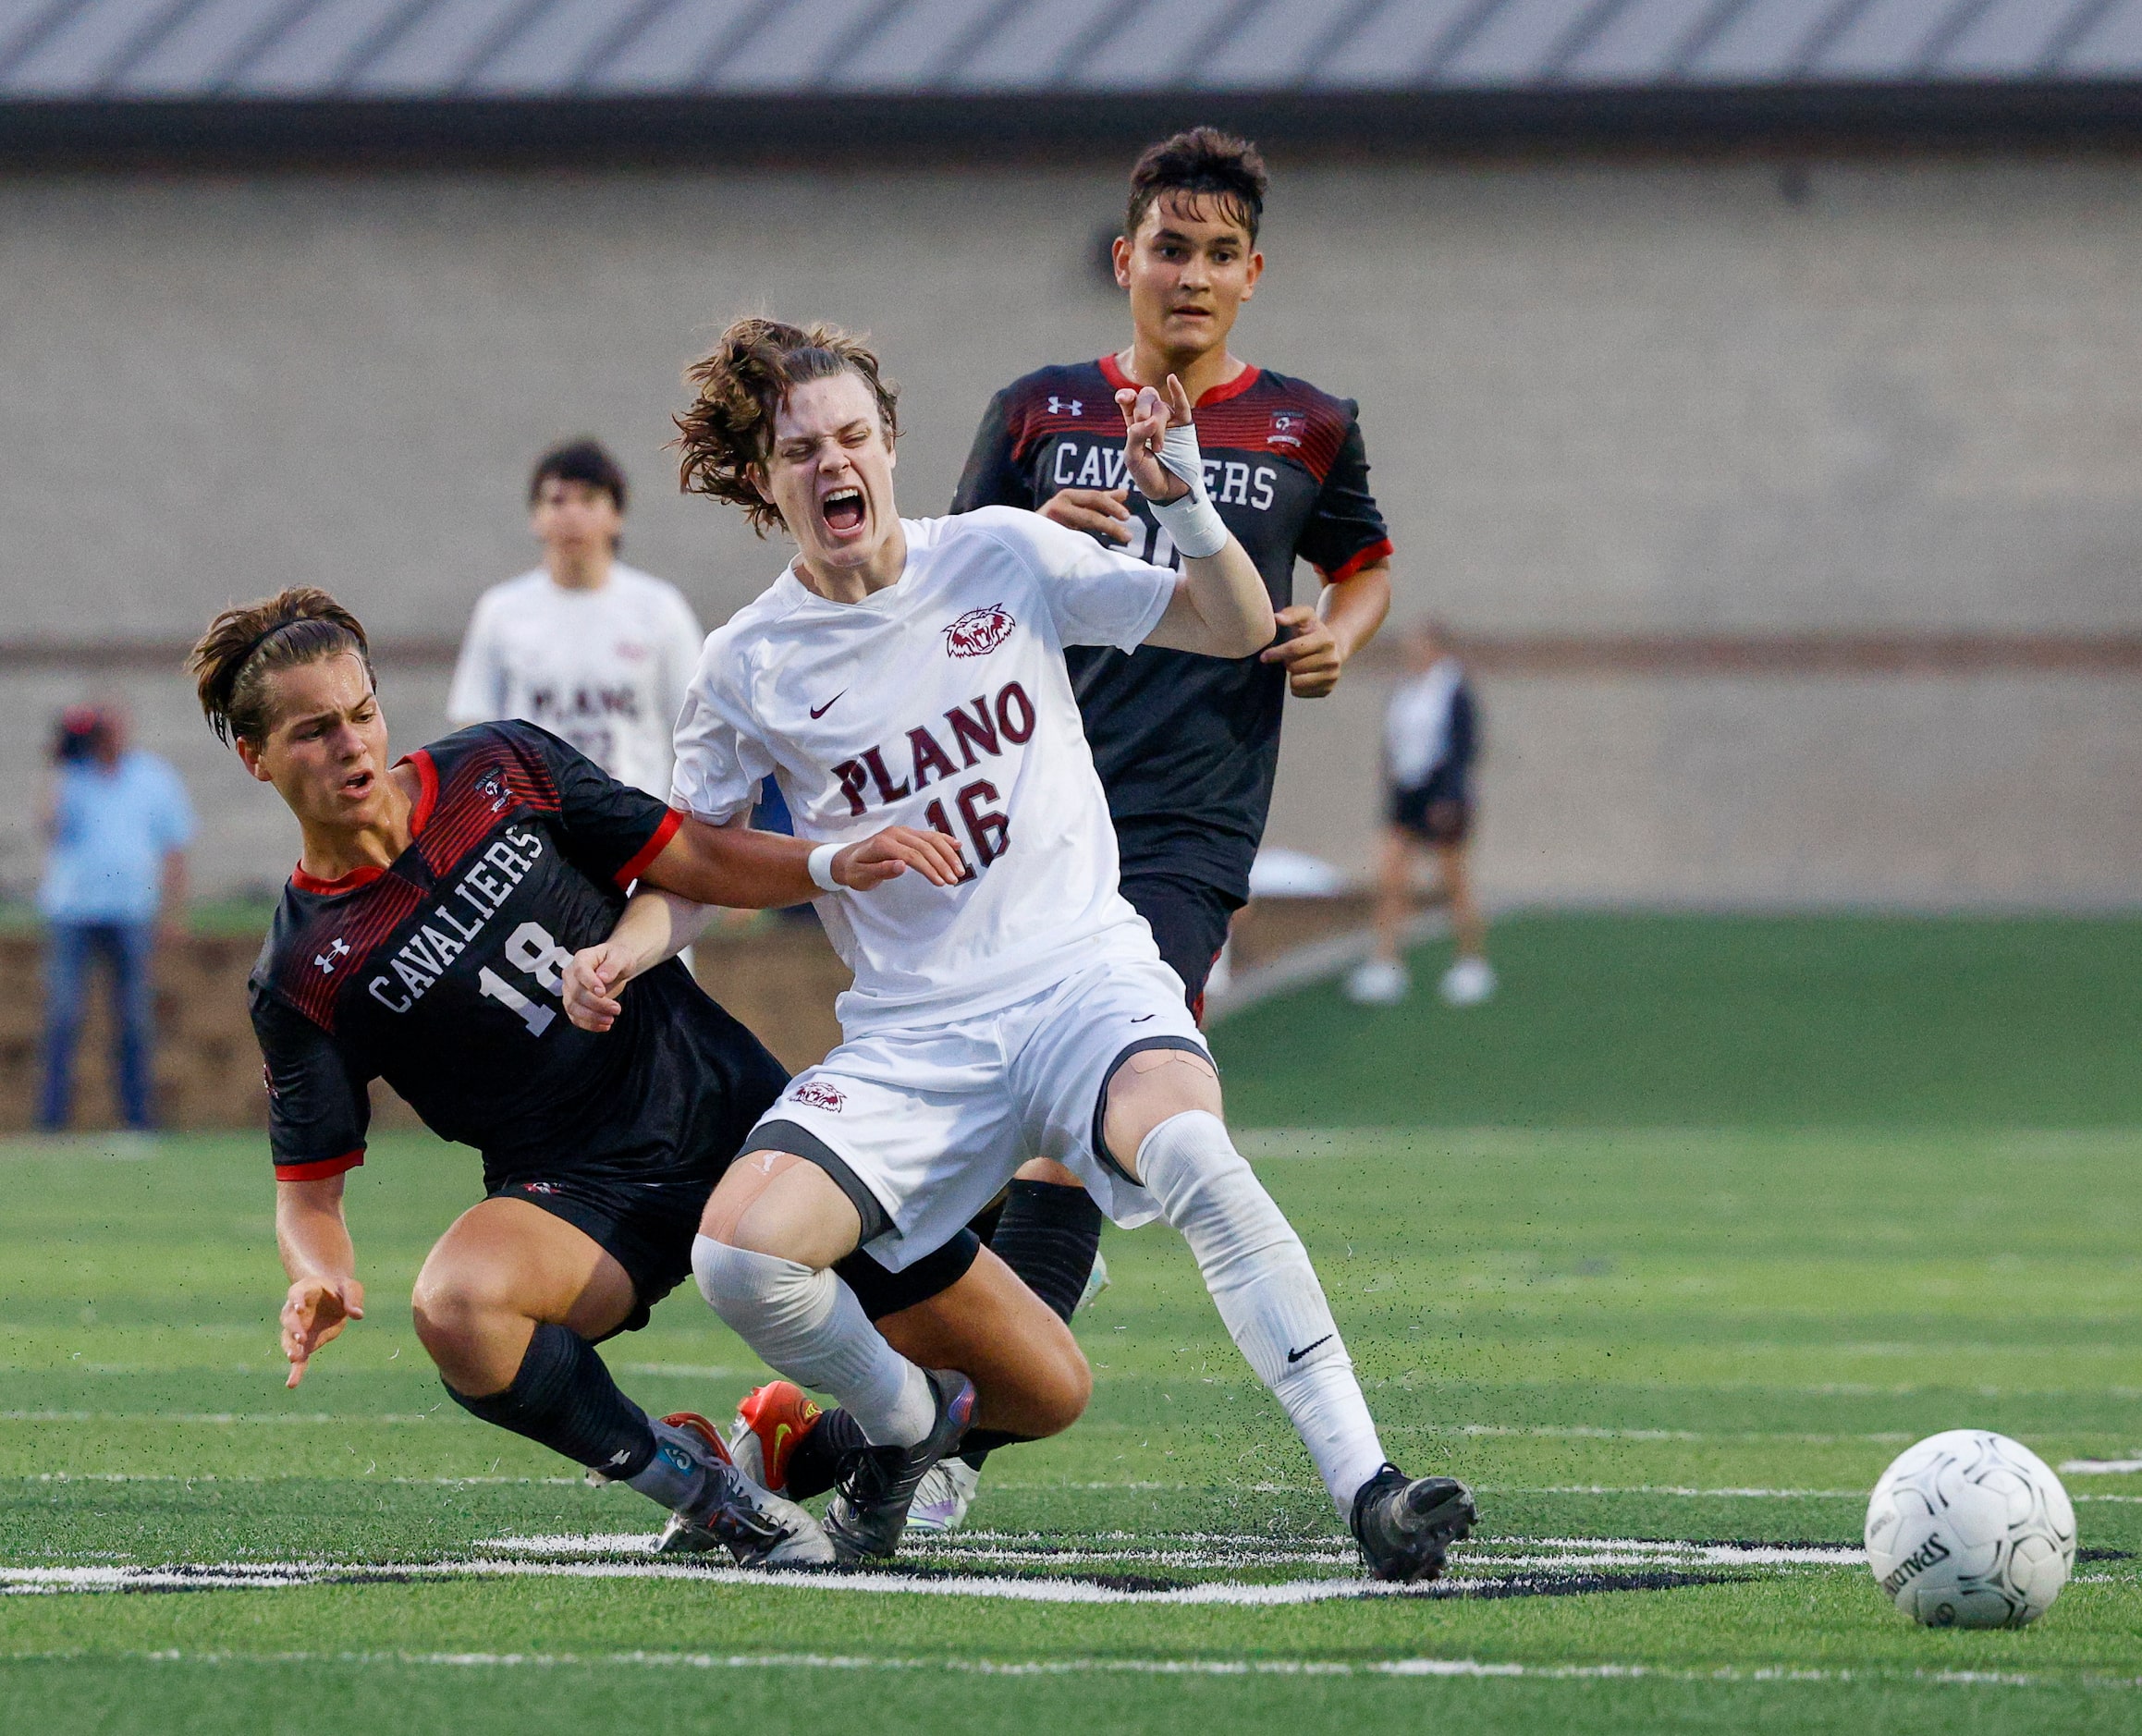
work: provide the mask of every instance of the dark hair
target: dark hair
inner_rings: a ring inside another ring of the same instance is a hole
[[[270,727],[267,678],[275,671],[352,653],[361,660],[368,679],[376,685],[365,631],[358,619],[323,589],[294,586],[268,599],[224,609],[196,643],[187,662],[204,714],[221,741],[241,739],[259,746]]]
[[[1210,127],[1198,126],[1146,148],[1132,169],[1123,237],[1134,239],[1146,213],[1158,199],[1169,193],[1217,198],[1224,214],[1242,226],[1253,247],[1256,239],[1269,179],[1258,148],[1246,140]]]
[[[545,482],[554,479],[580,483],[593,490],[608,493],[620,517],[626,511],[629,489],[624,473],[607,449],[591,436],[557,446],[539,458],[530,478],[528,499],[531,507],[539,500]]]
[[[875,396],[888,445],[898,437],[897,386],[882,376],[878,359],[864,342],[828,324],[804,328],[759,317],[732,322],[709,354],[687,369],[686,379],[697,391],[693,402],[673,420],[679,433],[670,446],[679,453],[679,486],[684,492],[704,494],[741,507],[761,536],[780,521],[777,510],[760,495],[748,471],[770,455],[774,420],[788,392],[802,383],[851,373],[861,378]]]

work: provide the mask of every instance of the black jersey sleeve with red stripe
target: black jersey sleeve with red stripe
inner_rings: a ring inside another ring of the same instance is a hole
[[[1297,543],[1297,552],[1330,581],[1341,581],[1389,556],[1393,550],[1384,520],[1371,491],[1365,442],[1352,401],[1341,400],[1349,414],[1342,438],[1324,477],[1312,511]]]
[[[662,851],[681,824],[681,814],[643,790],[618,780],[560,738],[536,725],[518,720],[474,727],[429,751],[438,760],[443,790],[455,782],[447,754],[466,737],[495,732],[529,769],[532,782],[553,798],[567,860],[595,882],[629,886]],[[484,756],[477,752],[467,756],[471,767],[481,764]],[[479,802],[476,822],[488,818]],[[441,799],[442,817],[450,805]]]
[[[263,1077],[269,1103],[270,1145],[278,1181],[317,1180],[341,1173],[362,1163],[369,1123],[369,1075],[330,1033],[277,997],[257,974],[250,992],[251,1020],[263,1057]]]
[[[1030,375],[994,394],[987,405],[959,482],[951,512],[960,514],[988,506],[1009,506],[1034,511],[1040,507],[1027,448],[1025,407],[1035,396],[1035,381],[1059,370],[1044,370],[1040,375]]]

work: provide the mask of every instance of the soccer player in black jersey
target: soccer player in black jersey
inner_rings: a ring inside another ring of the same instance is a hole
[[[809,1515],[739,1476],[704,1419],[680,1415],[655,1424],[615,1387],[594,1344],[645,1324],[649,1308],[687,1275],[702,1210],[744,1135],[788,1083],[780,1065],[674,962],[650,972],[610,1033],[591,1035],[559,1014],[562,974],[575,951],[606,936],[636,879],[709,904],[789,905],[814,893],[805,843],[695,822],[608,776],[557,737],[523,722],[475,725],[390,765],[363,629],[324,592],[301,588],[219,616],[191,657],[203,710],[254,777],[273,784],[300,821],[303,848],[249,987],[266,1066],[279,1246],[290,1281],[281,1322],[294,1387],[315,1352],[363,1313],[342,1202],[345,1173],[364,1160],[370,1079],[387,1079],[436,1133],[481,1149],[486,1193],[432,1250],[412,1293],[416,1330],[458,1403],[669,1507],[677,1547],[728,1546],[741,1562],[829,1562],[831,1549]],[[860,1255],[839,1268],[890,1338],[993,1366],[1008,1342],[1023,1349],[1013,1381],[979,1385],[979,1417],[1018,1436],[1054,1432],[1078,1414],[1089,1376],[1061,1322],[968,1236],[896,1276]],[[891,826],[838,853],[832,876],[861,891],[911,870],[947,886],[961,873],[955,845],[935,834]]]
[[[1207,488],[1223,519],[1263,574],[1282,636],[1256,656],[1230,662],[1160,649],[1072,648],[1066,655],[1119,839],[1122,894],[1144,917],[1196,1012],[1234,911],[1244,903],[1273,789],[1284,697],[1321,698],[1335,689],[1348,659],[1377,632],[1389,608],[1391,544],[1372,493],[1356,404],[1237,357],[1229,337],[1265,268],[1256,242],[1268,177],[1254,145],[1210,128],[1196,128],[1148,148],[1133,169],[1123,230],[1112,246],[1116,282],[1127,291],[1133,333],[1127,348],[1095,361],[1038,369],[1000,390],[986,407],[951,509],[1022,506],[1161,565],[1180,562],[1147,503],[1125,485],[1114,393],[1179,376],[1193,402]],[[1013,1182],[990,1239],[1028,1283],[1066,1314],[1081,1297],[1097,1253],[1101,1215],[1061,1167],[1037,1161]],[[1296,560],[1315,566],[1324,583],[1314,607],[1293,602]],[[932,1485],[919,1510],[964,1509],[956,1487]]]

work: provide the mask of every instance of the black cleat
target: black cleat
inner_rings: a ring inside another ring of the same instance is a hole
[[[875,1447],[851,1454],[843,1465],[835,1498],[825,1515],[824,1529],[840,1562],[845,1565],[894,1555],[906,1525],[909,1508],[923,1479],[938,1460],[955,1451],[970,1423],[975,1401],[974,1388],[965,1376],[954,1371],[925,1370],[936,1404],[936,1420],[924,1440],[912,1447]]]
[[[1376,1579],[1402,1582],[1433,1580],[1442,1573],[1450,1546],[1466,1537],[1477,1517],[1471,1492],[1456,1479],[1438,1476],[1409,1480],[1398,1468],[1388,1462],[1356,1493],[1350,1527]]]

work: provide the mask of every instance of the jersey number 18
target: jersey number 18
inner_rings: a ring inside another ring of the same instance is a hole
[[[562,969],[569,963],[573,954],[559,946],[541,924],[529,921],[520,925],[508,938],[503,950],[504,959],[534,979],[539,986],[556,995],[562,991]],[[538,1005],[487,965],[481,970],[479,978],[482,996],[500,1002],[521,1018],[532,1036],[541,1037],[558,1014],[557,1009]]]

